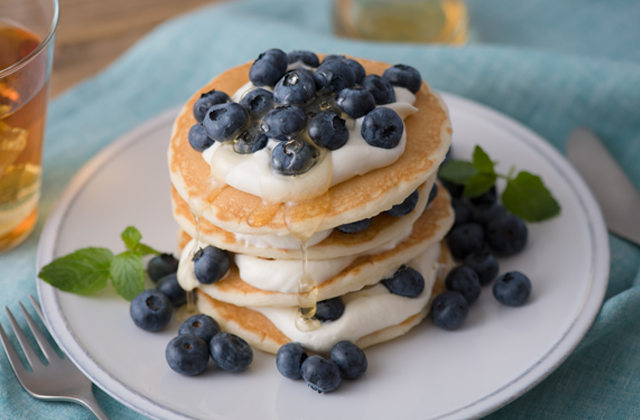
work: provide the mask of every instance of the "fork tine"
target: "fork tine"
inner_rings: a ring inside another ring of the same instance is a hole
[[[27,340],[22,330],[19,326],[10,310],[5,305],[5,309],[9,317],[9,320],[19,343],[28,361],[31,366],[32,370],[35,370],[37,365],[44,366],[40,360]]]
[[[24,315],[28,325],[46,359],[50,362],[52,357],[57,356],[53,348],[49,343],[47,339],[41,331],[36,325],[32,318],[29,314],[25,309],[21,302],[18,302]]]
[[[41,307],[38,301],[30,294],[29,299],[34,309],[40,318],[42,322],[46,324],[45,318],[42,311]]]
[[[9,340],[1,324],[0,325],[0,339],[4,348],[10,363],[17,377],[22,385],[22,380],[21,378],[29,373],[25,368],[20,359],[13,346]]]

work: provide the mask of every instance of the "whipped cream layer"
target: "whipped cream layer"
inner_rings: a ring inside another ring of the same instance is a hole
[[[246,246],[251,246],[264,249],[271,248],[277,248],[291,250],[295,250],[300,248],[300,241],[290,235],[258,235],[240,234],[236,233],[235,236],[236,240]],[[327,229],[327,230],[316,232],[311,236],[307,243],[308,248],[320,243],[332,233],[333,229]]]

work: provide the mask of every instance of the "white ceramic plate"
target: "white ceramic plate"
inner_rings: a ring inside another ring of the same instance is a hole
[[[38,291],[50,330],[61,347],[94,383],[120,402],[150,417],[165,419],[185,418],[212,419],[410,419],[414,420],[471,418],[482,416],[515,399],[548,375],[567,357],[587,331],[600,307],[608,281],[609,255],[607,233],[598,206],[582,180],[562,156],[533,132],[495,111],[456,96],[445,94],[454,127],[454,156],[470,158],[474,145],[480,143],[505,174],[512,164],[540,175],[563,207],[561,215],[547,222],[529,225],[530,240],[521,255],[500,261],[502,273],[516,269],[528,274],[534,287],[528,304],[519,308],[504,307],[493,298],[490,287],[485,287],[479,300],[472,306],[466,323],[453,333],[440,330],[428,320],[402,338],[366,350],[370,368],[361,380],[343,382],[336,392],[319,395],[307,388],[303,381],[286,380],[276,371],[274,357],[257,351],[252,365],[242,374],[230,374],[211,366],[199,377],[184,377],[170,370],[164,359],[165,344],[176,335],[179,324],[175,319],[162,333],[149,333],[135,327],[129,317],[129,304],[109,289],[89,298],[62,293],[39,280]],[[118,140],[85,165],[69,185],[49,219],[42,234],[37,262],[38,270],[53,259],[85,246],[103,246],[118,252],[124,249],[118,234],[131,224],[139,228],[146,242],[158,249],[176,252],[177,226],[171,217],[166,151],[175,109],[146,122]]]

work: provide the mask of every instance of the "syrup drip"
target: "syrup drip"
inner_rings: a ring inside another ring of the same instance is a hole
[[[199,313],[196,304],[196,295],[194,290],[189,290],[187,293],[187,303],[179,308],[176,313],[177,319],[181,322],[185,321],[192,316]],[[194,240],[194,244],[192,248],[189,252],[189,256],[188,258],[189,264],[193,264],[192,261],[193,257],[198,250],[200,246],[200,236],[201,216],[197,216],[194,214],[196,225],[196,234]]]
[[[275,216],[280,207],[281,203],[273,204],[268,203],[263,201],[262,204],[255,208],[249,216],[247,220],[247,224],[252,227],[261,227],[267,225]]]

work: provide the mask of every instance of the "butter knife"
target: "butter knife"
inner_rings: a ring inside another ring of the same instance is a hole
[[[640,194],[605,147],[592,131],[584,127],[579,127],[570,133],[566,146],[566,153],[569,160],[579,172],[592,191],[601,208],[607,226],[610,231],[619,236],[640,245]]]

